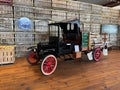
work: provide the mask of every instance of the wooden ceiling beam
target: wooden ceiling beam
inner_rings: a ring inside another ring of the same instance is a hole
[[[114,1],[110,1],[110,2],[103,5],[103,6],[112,7],[119,5],[120,5],[120,0],[112,0]]]

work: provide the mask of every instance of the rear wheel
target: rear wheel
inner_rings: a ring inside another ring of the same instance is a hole
[[[56,69],[57,65],[57,58],[53,55],[47,55],[44,59],[41,64],[41,70],[44,75],[49,75],[53,73]]]
[[[38,63],[39,61],[36,55],[36,51],[35,53],[33,50],[31,50],[28,55],[27,58],[27,62],[28,60],[29,64],[34,65]]]
[[[93,57],[95,61],[99,61],[101,59],[102,53],[101,49],[100,48],[96,48],[93,52]]]

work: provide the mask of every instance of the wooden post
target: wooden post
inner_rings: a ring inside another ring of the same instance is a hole
[[[88,49],[91,50],[91,33],[89,31],[89,36],[88,40],[89,38],[88,43]]]
[[[107,40],[107,36],[106,38],[107,33],[103,33],[104,36],[103,41],[104,39],[104,44]]]

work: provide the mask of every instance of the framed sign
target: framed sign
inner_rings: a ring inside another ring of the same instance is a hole
[[[85,32],[83,32],[82,35],[82,48],[87,48],[88,46],[89,34]]]
[[[17,24],[18,28],[23,30],[27,30],[32,29],[33,25],[32,21],[28,18],[27,17],[23,17],[19,19],[18,18]]]

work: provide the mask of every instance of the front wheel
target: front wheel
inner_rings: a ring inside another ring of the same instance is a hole
[[[57,64],[57,58],[53,55],[47,55],[43,60],[41,64],[41,70],[44,75],[50,75],[56,70]]]
[[[32,49],[28,54],[27,56],[27,60],[29,64],[34,65],[38,63],[39,61],[37,57],[36,52],[35,53]]]
[[[93,57],[95,61],[99,61],[101,59],[102,53],[101,49],[100,48],[96,48],[93,52]]]

